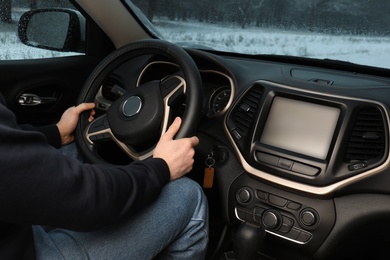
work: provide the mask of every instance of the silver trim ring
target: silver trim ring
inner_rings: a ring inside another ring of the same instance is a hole
[[[139,113],[142,107],[142,101],[140,97],[136,96],[131,96],[123,103],[122,108],[122,113],[127,117],[131,117]]]

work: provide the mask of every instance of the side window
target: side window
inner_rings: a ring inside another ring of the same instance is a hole
[[[0,0],[0,60],[20,60],[57,57],[66,56],[81,55],[85,53],[85,19],[68,0]]]

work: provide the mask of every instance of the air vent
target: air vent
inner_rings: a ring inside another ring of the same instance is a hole
[[[258,105],[263,93],[263,89],[255,86],[250,91],[246,93],[242,100],[240,101],[232,115],[232,119],[237,131],[238,131],[241,136],[246,136],[248,133],[252,124]]]
[[[123,86],[123,83],[115,77],[109,76],[103,83],[102,91],[102,95],[107,99],[113,101],[115,101],[118,97],[119,96],[111,91],[114,85],[117,85],[121,87]]]
[[[355,121],[345,156],[345,161],[349,163],[353,162],[364,161],[375,159],[379,159],[383,157],[385,150],[385,141],[386,143],[384,123],[381,111],[378,108],[372,107],[361,109]]]

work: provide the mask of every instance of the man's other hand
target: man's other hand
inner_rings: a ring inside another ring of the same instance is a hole
[[[170,172],[171,180],[173,180],[181,177],[187,173],[192,169],[194,161],[194,156],[195,152],[194,147],[199,144],[199,139],[195,136],[189,138],[173,139],[180,127],[181,123],[181,119],[177,117],[169,128],[166,133],[163,134],[157,144],[153,154],[153,158],[162,158],[168,165]]]

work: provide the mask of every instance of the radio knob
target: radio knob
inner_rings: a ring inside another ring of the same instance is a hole
[[[236,197],[237,201],[241,204],[249,204],[252,200],[252,192],[249,188],[245,187],[243,187],[237,192]]]
[[[301,212],[300,217],[300,219],[302,224],[308,227],[311,227],[316,225],[318,221],[318,216],[316,212],[314,210],[310,209],[305,209]]]
[[[282,218],[279,212],[275,210],[271,209],[264,212],[262,218],[262,223],[266,229],[273,229],[275,230],[279,228],[280,228],[282,222]]]

